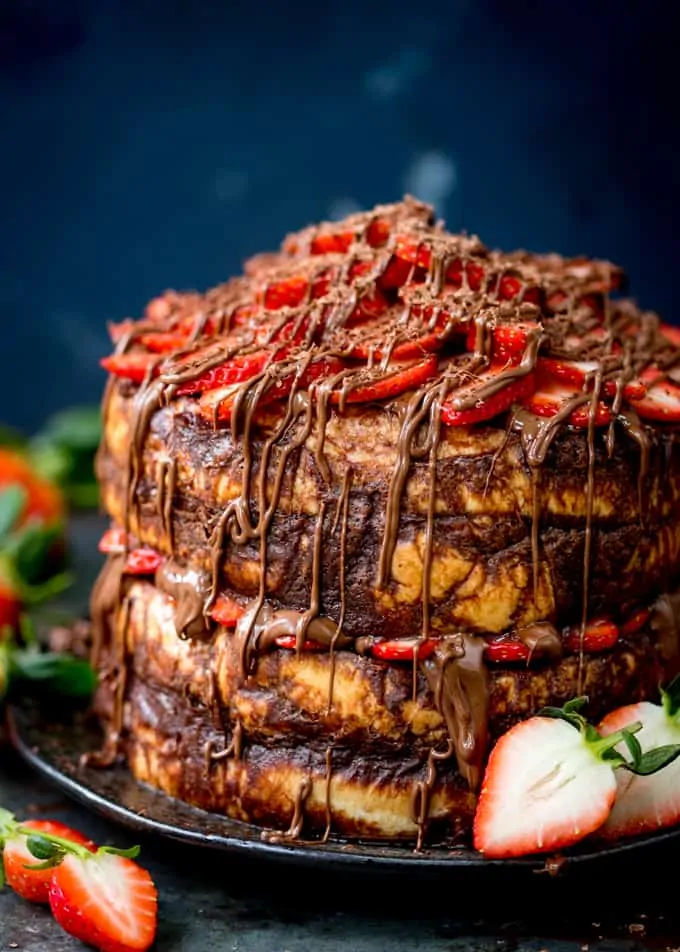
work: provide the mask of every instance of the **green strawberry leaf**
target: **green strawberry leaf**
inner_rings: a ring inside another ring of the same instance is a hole
[[[21,580],[28,584],[38,583],[44,579],[51,552],[55,543],[63,534],[63,528],[59,523],[47,526],[39,520],[29,522],[23,530],[10,537],[5,547],[5,553],[12,561],[16,572]]]
[[[12,484],[0,492],[0,544],[7,537],[14,527],[22,512],[26,501],[26,492],[21,486]]]
[[[29,681],[46,683],[55,693],[75,698],[88,698],[96,688],[97,676],[89,662],[67,654],[37,651],[32,649],[26,651],[18,650],[13,654],[12,662],[15,676]]]

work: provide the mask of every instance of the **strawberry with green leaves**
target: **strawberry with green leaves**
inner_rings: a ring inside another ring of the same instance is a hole
[[[52,875],[52,867],[42,869],[30,868],[36,866],[36,859],[27,846],[28,836],[49,834],[85,847],[92,852],[96,851],[96,845],[81,833],[57,821],[47,820],[29,820],[21,823],[21,827],[25,832],[19,832],[19,823],[6,811],[0,809],[0,845],[2,849],[0,869],[0,879],[4,869],[4,880],[10,888],[24,899],[32,902],[49,904],[49,891]]]
[[[644,778],[664,769],[680,756],[680,738],[643,752],[635,736],[644,727],[640,721],[623,723],[610,736],[603,736],[578,712],[588,699],[576,698],[562,708],[545,708],[537,715],[517,724],[499,739],[489,756],[474,820],[474,847],[488,858],[505,858],[560,850],[571,846],[603,826],[610,814],[617,794],[617,771],[624,770]]]
[[[17,870],[10,853],[9,886],[14,881],[23,895],[31,890],[26,884],[28,877],[49,873],[47,897],[54,918],[66,932],[102,952],[146,952],[154,942],[157,928],[157,891],[149,872],[134,861],[139,853],[139,846],[124,851],[107,845],[94,849],[89,841],[75,843],[71,830],[66,837],[50,831],[44,826],[42,830],[34,830],[27,824],[17,823],[12,815],[2,809],[0,813],[0,836],[11,844],[17,836],[24,836],[29,859],[24,865],[25,877]]]
[[[644,776],[628,773],[617,774],[617,797],[612,811],[600,832],[605,838],[614,839],[654,831],[680,823],[680,759],[651,775]],[[624,722],[633,720],[643,725],[634,738],[644,752],[662,745],[680,745],[680,675],[661,693],[661,703],[641,702],[621,707],[607,715],[597,728],[605,736],[615,734]]]

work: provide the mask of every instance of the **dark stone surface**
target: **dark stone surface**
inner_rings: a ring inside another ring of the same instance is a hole
[[[149,868],[160,890],[158,952],[383,952],[408,952],[419,947],[434,952],[512,952],[516,950],[562,952],[637,952],[642,949],[679,952],[680,922],[674,876],[677,847],[671,844],[602,864],[569,868],[554,876],[521,869],[467,868],[434,878],[410,874],[385,875],[355,870],[339,874],[261,860],[244,859],[178,844],[166,839],[139,835],[104,820],[73,803],[31,772],[8,747],[0,747],[0,804],[21,816],[55,817],[81,829],[97,842],[128,846],[140,841],[142,862]],[[23,952],[66,952],[84,947],[61,932],[47,910],[22,902],[6,889],[0,896],[0,951],[17,948]],[[75,521],[73,557],[79,583],[64,606],[81,610],[100,558],[93,556],[103,520],[89,517]]]

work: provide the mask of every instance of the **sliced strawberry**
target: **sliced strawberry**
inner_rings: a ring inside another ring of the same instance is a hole
[[[390,237],[390,223],[383,219],[377,218],[372,221],[366,231],[366,242],[372,247],[376,248],[381,247],[386,244]]]
[[[297,639],[295,635],[284,635],[276,638],[274,643],[279,647],[288,650],[297,650]],[[327,650],[323,644],[306,638],[302,643],[301,650],[306,651],[323,651]]]
[[[139,351],[120,354],[114,354],[101,360],[100,365],[112,375],[140,383],[151,373],[158,369],[159,357],[154,354]]]
[[[187,344],[188,337],[184,334],[168,332],[155,332],[141,335],[138,339],[139,343],[149,351],[156,354],[163,354],[170,353],[184,348]]]
[[[378,286],[384,289],[390,289],[402,287],[407,283],[413,270],[413,265],[402,258],[393,255],[389,260],[385,268],[377,280]]]
[[[206,392],[234,385],[251,379],[261,372],[274,360],[284,355],[283,348],[265,348],[249,353],[235,356],[221,364],[206,371],[195,378],[179,385],[177,389],[177,395],[189,395]]]
[[[153,575],[163,562],[164,558],[160,553],[149,547],[143,547],[131,550],[128,554],[125,565],[124,571],[128,574],[137,575]]]
[[[580,627],[573,627],[567,632],[564,643],[567,650],[576,653],[582,650],[587,653],[595,653],[609,650],[615,646],[620,636],[620,631],[617,625],[609,618],[597,618],[587,623],[582,638]]]
[[[465,281],[470,290],[474,291],[479,290],[484,280],[485,270],[481,264],[473,261],[463,261],[457,258],[447,264],[445,279],[447,283],[459,289]],[[432,254],[429,247],[408,236],[398,236],[396,240],[395,255],[408,264],[426,270],[430,268]]]
[[[625,622],[620,626],[621,634],[625,636],[634,634],[641,630],[646,625],[652,613],[646,608],[641,608],[629,616]]]
[[[118,322],[109,322],[107,325],[107,329],[112,343],[117,344],[136,327],[136,322],[132,319],[128,318]]]
[[[299,390],[304,391],[316,380],[339,373],[344,367],[343,362],[334,357],[319,356],[311,360],[298,377],[299,368],[291,362],[273,381],[259,399],[259,406],[264,408],[279,400],[287,398],[294,386]],[[209,419],[216,419],[225,422],[230,422],[235,401],[242,389],[242,383],[237,383],[205,394],[200,400],[201,413]]]
[[[654,831],[680,823],[680,760],[676,760],[658,772],[648,776],[619,772],[617,796],[613,809],[600,833],[607,839],[616,839]],[[623,724],[637,721],[643,725],[636,737],[643,751],[680,744],[680,719],[678,705],[679,686],[677,678],[662,695],[662,705],[643,702],[619,708],[607,715],[599,726],[600,733],[607,736],[619,730]]]
[[[538,363],[540,370],[550,376],[560,380],[575,384],[581,389],[588,379],[600,369],[600,362],[595,360],[575,361],[559,358],[540,357]]]
[[[356,403],[378,401],[390,399],[410,390],[420,387],[436,374],[438,363],[436,354],[419,361],[402,363],[396,362],[390,364],[386,370],[378,368],[370,369],[363,372],[366,382],[346,393],[345,403]],[[331,403],[340,404],[343,396],[341,389],[331,393]]]
[[[511,275],[502,275],[498,283],[497,296],[499,300],[512,300],[520,296],[523,302],[538,304],[540,301],[540,290],[535,287],[527,288],[525,283],[518,277]]]
[[[576,399],[585,395],[577,386],[546,379],[535,393],[522,401],[525,407],[538,416],[551,417],[562,412]],[[588,399],[576,406],[564,421],[576,427],[583,428],[588,428],[592,402]],[[602,401],[598,401],[593,416],[594,426],[605,426],[611,421],[612,417],[609,407]]]
[[[245,608],[232,599],[224,595],[220,595],[216,600],[210,611],[210,616],[216,623],[228,628],[234,628],[239,620],[245,612]]]
[[[680,753],[680,746],[643,754],[638,750],[627,759],[613,749],[624,739],[640,729],[640,723],[632,723],[604,738],[577,713],[586,698],[577,698],[561,709],[547,708],[538,715],[517,724],[500,738],[491,752],[486,769],[474,819],[474,846],[488,858],[502,858],[561,850],[576,843],[603,825],[610,813],[617,791],[616,767],[650,773],[673,761]]]
[[[396,661],[411,662],[415,659],[422,660],[429,657],[434,653],[437,643],[435,639],[406,638],[402,639],[374,641],[370,650],[373,657],[386,661]]]
[[[127,535],[123,529],[119,527],[112,527],[104,532],[98,544],[99,551],[106,554],[115,553],[121,553],[125,551],[129,544]]]
[[[465,330],[467,325],[458,325],[452,322],[448,312],[442,310],[433,322],[433,309],[415,306],[410,309],[408,322],[401,333],[405,338],[392,345],[390,341],[394,334],[394,314],[387,315],[384,321],[377,321],[373,324],[370,334],[361,336],[351,347],[348,356],[358,359],[380,361],[388,352],[392,361],[419,359],[430,353],[438,352],[450,338]]]
[[[308,279],[301,277],[291,277],[268,285],[265,290],[263,302],[265,310],[278,310],[284,307],[298,307],[305,299],[310,288]]]
[[[491,359],[496,363],[507,363],[518,364],[522,360],[530,340],[540,328],[537,323],[525,321],[512,324],[498,324],[489,329],[491,340]],[[476,352],[477,336],[477,328],[473,321],[468,329],[467,345],[468,351]]]
[[[310,251],[312,255],[319,255],[337,253],[345,253],[350,247],[354,240],[354,234],[351,232],[344,232],[340,233],[324,233],[316,235],[312,240],[310,246]]]
[[[528,663],[531,657],[531,650],[520,639],[510,635],[501,635],[487,638],[486,637],[485,658],[488,662],[497,663]]]
[[[588,385],[592,388],[595,376],[601,366],[601,362],[594,360],[574,361],[562,358],[540,357],[537,363],[540,372],[544,375],[576,385],[581,389]],[[644,396],[647,391],[643,383],[638,379],[634,379],[625,383],[623,389],[623,396],[627,399],[638,399]],[[616,394],[617,388],[616,380],[612,379],[604,381],[602,389],[606,396],[613,398]]]
[[[82,941],[105,952],[147,952],[155,939],[157,924],[157,892],[149,873],[132,860],[122,856],[100,851],[86,859],[78,855],[67,854],[53,872],[49,893],[50,906],[55,919],[65,931]]]
[[[514,404],[522,401],[533,393],[536,385],[535,375],[531,372],[519,377],[509,378],[505,386],[488,396],[481,395],[479,400],[470,408],[463,406],[475,397],[475,393],[499,377],[505,368],[493,366],[480,374],[474,382],[456,391],[442,404],[441,413],[442,422],[450,426],[462,426],[487,421],[506,411]]]
[[[39,862],[26,846],[27,837],[25,834],[13,833],[6,838],[0,833],[0,839],[4,840],[2,858],[7,883],[15,892],[28,901],[47,904],[49,900],[49,890],[54,868],[40,869],[28,869],[27,866],[36,866]],[[94,853],[97,847],[91,840],[79,832],[57,821],[41,820],[29,820],[21,823],[23,829],[29,829],[38,833],[46,833],[82,846]]]
[[[674,347],[680,347],[680,328],[664,323],[659,324],[659,331],[666,340]]]
[[[680,387],[671,381],[666,379],[659,380],[659,372],[654,368],[649,368],[640,375],[640,379],[648,388],[644,396],[639,399],[630,399],[630,403],[639,415],[645,419],[668,423],[675,423],[680,422]]]

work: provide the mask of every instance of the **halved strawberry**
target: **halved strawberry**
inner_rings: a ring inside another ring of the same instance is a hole
[[[587,699],[578,698],[561,708],[545,708],[538,715],[517,724],[501,737],[491,752],[486,769],[474,819],[474,847],[489,858],[502,858],[561,850],[576,843],[603,825],[610,813],[617,792],[616,767],[641,773],[650,773],[673,761],[680,753],[680,746],[643,754],[636,750],[629,761],[613,748],[642,728],[640,723],[629,723],[608,737],[602,737],[577,711]]]
[[[491,339],[491,350],[490,357],[496,363],[508,363],[517,364],[521,362],[531,339],[541,327],[535,322],[524,321],[513,324],[498,324],[488,328],[487,332]],[[473,321],[468,328],[467,345],[468,350],[474,353],[477,349],[477,326]]]
[[[386,370],[375,368],[365,370],[361,379],[366,381],[344,394],[342,390],[337,390],[332,393],[330,399],[333,404],[348,403],[358,403],[384,400],[393,398],[403,393],[420,387],[436,374],[438,362],[436,354],[419,361],[399,362],[390,363]]]
[[[462,426],[489,420],[501,413],[506,411],[514,404],[522,401],[533,393],[536,385],[535,375],[531,372],[519,377],[510,377],[501,389],[484,396],[483,389],[499,378],[505,368],[493,366],[478,375],[474,382],[453,392],[442,405],[441,412],[442,422],[450,426]],[[479,399],[469,406],[479,391]]]
[[[565,422],[580,428],[588,428],[591,412],[591,402],[590,397],[582,392],[577,386],[546,378],[539,386],[535,393],[522,401],[524,406],[537,416],[552,417],[559,413],[563,413],[577,400],[581,400],[566,417]],[[605,426],[611,421],[612,417],[610,409],[601,399],[596,405],[592,420],[595,426]]]
[[[459,289],[465,282],[470,290],[475,291],[481,287],[485,276],[485,269],[479,262],[457,258],[447,263],[445,282]],[[409,236],[397,236],[395,248],[395,256],[411,265],[426,270],[430,268],[432,257],[432,252],[428,246]]]
[[[494,663],[528,663],[531,657],[531,649],[518,638],[511,635],[501,635],[485,638],[486,644],[484,654],[486,661]]]
[[[136,351],[122,354],[114,354],[100,360],[100,365],[112,375],[140,383],[145,379],[148,374],[158,370],[159,356],[148,352]]]
[[[414,268],[412,263],[394,255],[389,260],[386,266],[378,278],[376,283],[383,289],[390,289],[402,287],[408,282]]]
[[[406,638],[405,639],[383,640],[373,642],[370,649],[372,656],[378,659],[386,661],[398,661],[409,662],[426,659],[434,653],[437,643],[435,639]]]
[[[617,625],[609,618],[597,618],[587,622],[582,638],[580,627],[575,626],[566,633],[564,644],[567,650],[575,653],[581,651],[588,653],[595,653],[605,651],[614,647],[620,638],[620,631]]]
[[[154,942],[157,926],[157,892],[149,873],[130,858],[100,850],[89,857],[67,854],[53,871],[49,894],[50,907],[56,920],[65,931],[82,941],[105,952],[146,952]]]
[[[313,255],[319,255],[337,253],[341,254],[346,252],[352,244],[354,240],[354,234],[351,232],[342,232],[340,233],[322,233],[315,236],[312,240],[310,246],[310,253]]]
[[[9,583],[0,576],[0,637],[3,633],[3,629],[8,628],[14,631],[18,625],[21,612],[21,595]],[[0,687],[4,687],[4,680],[0,675]],[[4,691],[0,689],[0,699],[3,695]]]
[[[676,760],[651,776],[639,776],[632,774],[619,774],[617,796],[611,813],[600,832],[605,838],[616,839],[653,831],[680,823],[680,761]],[[597,729],[605,736],[620,730],[622,725],[634,720],[642,724],[642,728],[634,737],[644,751],[680,744],[680,680],[676,678],[662,694],[662,704],[642,702],[619,708],[606,716]]]
[[[7,883],[15,892],[28,901],[47,904],[49,900],[49,890],[54,868],[30,869],[26,867],[38,865],[38,860],[27,848],[27,835],[9,830],[6,824],[0,823],[0,843],[4,843],[2,858]],[[57,821],[45,820],[28,820],[20,824],[22,828],[39,833],[47,833],[84,847],[94,853],[97,847],[91,840],[79,832]]]
[[[237,602],[225,595],[220,595],[215,601],[209,613],[211,618],[218,624],[228,628],[233,628],[245,612],[245,608]]]
[[[667,379],[659,379],[660,375],[658,370],[654,368],[649,368],[640,375],[640,380],[648,386],[645,395],[639,399],[630,398],[631,407],[643,418],[660,422],[673,423],[680,422],[680,386]]]
[[[283,635],[275,638],[275,644],[279,647],[288,650],[297,650],[297,639],[295,635]],[[306,638],[302,643],[301,650],[306,651],[323,651],[327,650],[323,644]]]

